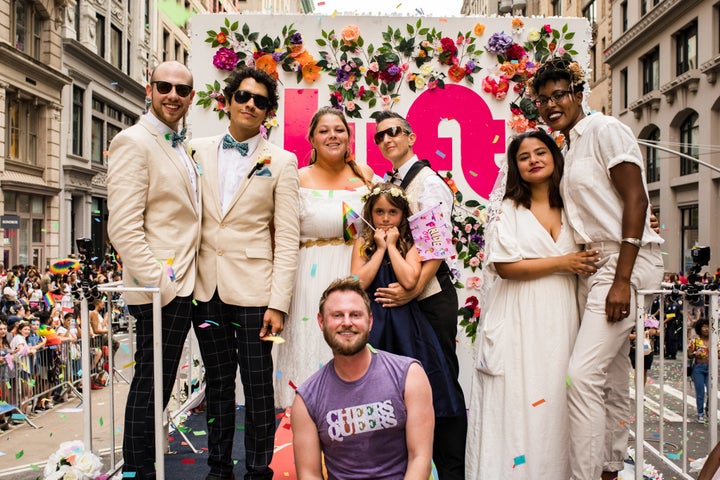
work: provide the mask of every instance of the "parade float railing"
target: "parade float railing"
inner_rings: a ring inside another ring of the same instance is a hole
[[[688,472],[688,378],[685,373],[688,366],[688,326],[687,317],[689,304],[686,300],[689,295],[699,295],[705,300],[704,304],[709,306],[709,379],[706,412],[708,416],[709,433],[708,437],[707,452],[711,451],[717,443],[718,433],[717,413],[718,399],[718,322],[719,313],[718,291],[706,290],[701,284],[696,292],[672,289],[672,284],[663,284],[663,290],[638,290],[636,298],[636,307],[635,392],[635,476],[636,480],[643,480],[645,450],[651,452],[666,466],[685,479],[693,479]],[[682,355],[682,419],[681,438],[677,446],[666,441],[665,416],[666,403],[665,398],[665,340],[666,334],[665,299],[669,294],[682,299],[684,318],[682,322],[682,350],[677,352]],[[646,439],[645,424],[645,401],[644,356],[642,345],[642,334],[645,328],[646,307],[656,295],[660,296],[658,319],[659,345],[659,378],[655,380],[659,388],[659,416],[658,433],[659,445],[657,449]],[[665,445],[672,445],[676,451],[668,452]]]

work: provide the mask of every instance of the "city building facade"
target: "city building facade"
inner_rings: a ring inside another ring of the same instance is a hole
[[[313,4],[310,0],[179,0],[172,2],[143,0],[0,0],[0,191],[0,207],[4,265],[31,264],[41,267],[76,250],[75,239],[87,237],[92,239],[96,255],[100,256],[110,250],[106,232],[107,215],[105,182],[108,146],[116,134],[135,123],[146,110],[145,87],[152,69],[159,63],[167,60],[188,61],[190,44],[188,19],[195,13],[249,12],[290,13],[312,12]]]
[[[717,81],[720,70],[720,4],[715,0],[645,0],[629,2],[615,0],[613,4],[613,40],[605,53],[605,59],[612,68],[612,110],[615,116],[630,127],[641,141],[670,151],[640,145],[645,158],[651,200],[657,211],[663,231],[666,268],[671,271],[688,270],[693,264],[691,249],[696,245],[710,246],[714,255],[707,269],[711,274],[720,263],[717,256],[720,251],[720,227],[715,217],[719,203],[719,173],[672,152],[678,152],[718,167],[720,163],[717,140],[720,129],[720,86]]]

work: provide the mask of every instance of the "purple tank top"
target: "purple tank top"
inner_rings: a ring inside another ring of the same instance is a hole
[[[354,382],[346,382],[337,377],[332,360],[297,389],[317,427],[329,478],[341,480],[378,479],[388,480],[403,479],[407,466],[408,454],[405,435],[406,411],[404,400],[404,388],[409,366],[417,360],[378,350],[372,357],[369,369],[363,377]]]

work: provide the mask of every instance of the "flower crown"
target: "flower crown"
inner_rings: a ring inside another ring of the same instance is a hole
[[[570,74],[570,84],[573,89],[586,81],[586,76],[584,71],[577,61],[570,62],[566,61],[559,61],[555,59],[544,64],[536,71],[535,75],[542,72],[551,71],[555,71],[566,72]],[[537,94],[532,87],[534,82],[530,81],[527,86],[527,92],[531,97],[535,97]]]
[[[361,196],[361,200],[364,204],[370,199],[381,194],[388,194],[394,197],[403,199],[410,204],[410,197],[400,188],[394,187],[383,189],[379,187],[375,187],[374,189],[368,192]]]

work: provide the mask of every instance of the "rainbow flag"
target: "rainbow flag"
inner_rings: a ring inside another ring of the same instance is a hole
[[[43,297],[43,299],[47,307],[50,309],[55,305],[55,301],[53,297],[50,293],[45,293]]]
[[[361,217],[344,201],[342,202],[343,220],[343,237],[346,242],[351,240],[358,235],[358,231],[355,224]]]

